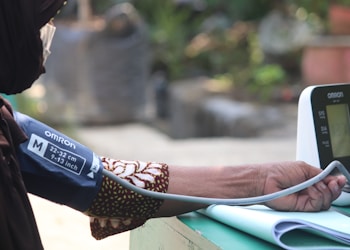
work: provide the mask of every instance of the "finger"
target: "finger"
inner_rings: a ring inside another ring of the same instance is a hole
[[[332,194],[332,199],[334,200],[339,197],[339,196],[341,193],[341,191],[344,186],[342,181],[337,179],[336,180],[332,180],[328,183],[328,187],[330,190]]]
[[[337,182],[340,187],[341,190],[344,186],[345,186],[347,182],[349,182],[345,176],[341,175],[340,175],[338,176],[337,177]]]
[[[328,183],[332,181],[336,181],[340,188],[340,189],[344,187],[347,182],[347,180],[345,176],[341,175],[336,175],[338,176],[328,176],[323,180],[326,185],[328,185]]]
[[[322,204],[321,209],[324,210],[329,209],[330,206],[332,201],[333,201],[333,194],[331,190],[325,183],[321,181],[315,184],[315,188],[320,192],[321,196],[320,201],[322,201]]]
[[[310,186],[307,190],[308,197],[308,201],[305,205],[305,211],[319,211],[323,209],[324,205],[323,195],[322,192],[321,193],[317,187],[316,189],[316,185],[312,185],[314,186]]]

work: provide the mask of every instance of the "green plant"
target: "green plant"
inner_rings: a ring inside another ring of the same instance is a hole
[[[308,0],[290,0],[287,2],[291,5],[295,5],[296,7],[303,8],[309,13],[313,13],[323,18],[326,18],[328,13],[328,9],[330,4],[330,1],[320,0],[322,1]]]
[[[274,1],[268,0],[236,0],[232,1],[222,0],[206,0],[207,8],[211,12],[219,12],[224,13],[232,18],[232,20],[250,21],[254,20],[258,20],[265,16],[274,6]]]
[[[256,33],[254,25],[246,22],[238,22],[228,29],[221,29],[210,32],[203,32],[194,37],[188,44],[185,51],[187,57],[192,63],[192,64],[206,72],[209,76],[213,75],[224,74],[227,72],[231,72],[233,76],[234,74],[231,69],[235,67],[243,68],[248,67],[251,63],[250,46],[252,34]]]
[[[210,75],[225,73],[229,65],[240,63],[246,60],[248,52],[243,48],[244,44],[236,44],[238,38],[240,43],[244,43],[244,38],[234,37],[223,30],[216,30],[214,33],[208,34],[199,29],[203,21],[218,14],[225,16],[230,24],[240,20],[255,20],[264,16],[272,6],[271,1],[265,0],[237,0],[233,1],[219,0],[204,0],[206,8],[199,11],[190,6],[177,5],[176,1],[168,0],[135,0],[131,1],[149,25],[155,60],[155,64],[160,63],[166,66],[171,80],[185,77],[195,72],[201,72]],[[210,40],[210,47],[199,49],[190,50],[206,39]],[[235,56],[231,56],[231,51],[235,51]],[[232,39],[236,40],[231,45]],[[199,51],[193,54],[194,50]]]
[[[329,1],[332,3],[346,6],[350,6],[350,0],[331,0],[333,1]]]
[[[259,44],[257,32],[258,21],[268,13],[275,5],[276,1],[258,0],[237,0],[233,1],[219,0],[204,0],[208,6],[199,12],[192,9],[188,6],[177,6],[173,0],[135,0],[131,1],[149,26],[151,40],[155,62],[165,66],[170,76],[170,81],[195,75],[205,75],[215,80],[220,87],[226,86],[237,86],[241,89],[245,89],[257,95],[261,99],[267,100],[275,87],[287,81],[288,75],[282,66],[264,64],[264,55]],[[204,29],[201,24],[209,21],[213,24],[218,16],[224,17],[226,22],[224,26],[214,25],[214,29]],[[315,7],[310,4],[308,8]],[[305,6],[307,4],[300,0]]]
[[[286,74],[284,69],[280,65],[276,64],[265,64],[267,65],[262,65],[256,68],[253,72],[252,81],[250,85],[250,89],[254,92],[258,94],[261,100],[265,101],[269,100],[273,91],[276,87],[286,83]]]
[[[149,25],[150,36],[153,52],[154,65],[162,64],[166,66],[168,74],[171,80],[180,78],[185,70],[185,61],[184,50],[191,34],[195,30],[198,23],[196,20],[189,21],[191,16],[191,10],[184,8],[178,8],[172,0],[150,0],[148,1],[134,1],[135,8],[139,11]]]

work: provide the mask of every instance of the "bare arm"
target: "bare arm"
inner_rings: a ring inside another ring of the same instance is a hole
[[[113,173],[139,187],[159,192],[213,198],[237,198],[254,197],[275,192],[305,181],[318,174],[322,171],[303,162],[289,162],[234,166],[192,167],[169,166],[161,163],[117,160],[103,157],[102,161],[105,168]],[[138,227],[150,218],[172,216],[206,207],[208,205],[168,200],[161,200],[141,195],[123,187],[111,179],[104,176],[101,189],[90,207],[85,213],[90,216],[90,223],[92,234],[97,240],[108,236]],[[346,180],[344,176],[328,176],[327,178],[311,187],[294,194],[283,197],[266,203],[266,205],[274,209],[293,211],[316,211],[328,209],[332,201],[340,195],[341,189],[345,184]]]
[[[274,163],[229,167],[181,167],[169,166],[169,184],[168,193],[184,194],[204,197],[221,198],[234,198],[253,197],[278,191],[302,182],[318,174],[321,170],[310,166],[303,162],[285,162],[281,163]],[[328,209],[332,201],[340,195],[341,189],[345,184],[346,180],[343,176],[329,176],[328,178],[307,189],[292,195],[285,197],[266,203],[266,205],[278,210],[299,211],[316,211]],[[163,204],[155,217],[175,215],[205,207],[207,205],[199,204],[193,204],[167,200]]]

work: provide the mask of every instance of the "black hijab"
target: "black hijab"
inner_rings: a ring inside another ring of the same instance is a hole
[[[44,71],[43,64],[43,55],[42,43],[40,39],[40,28],[48,22],[56,13],[63,4],[65,0],[0,0],[0,93],[4,93],[11,94],[20,92],[29,87]],[[16,159],[16,153],[15,149],[22,141],[26,139],[26,136],[18,126],[12,116],[12,110],[9,104],[0,96],[0,249],[13,250],[20,250],[24,249],[39,250],[43,248],[30,204],[25,186],[22,179],[19,166]]]
[[[40,28],[52,19],[65,2],[65,0],[0,0],[0,93],[13,94],[21,92],[30,87],[35,80],[45,71],[43,64],[43,49],[40,37]]]

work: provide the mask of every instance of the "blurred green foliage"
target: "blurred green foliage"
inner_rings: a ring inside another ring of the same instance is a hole
[[[202,0],[202,7],[194,6],[199,1],[189,1],[185,4],[170,0],[135,0],[131,2],[141,14],[150,27],[150,35],[153,47],[154,53],[155,68],[165,66],[167,69],[170,80],[187,77],[198,74],[205,74],[210,76],[228,72],[228,66],[237,64],[246,65],[245,61],[249,60],[247,48],[247,37],[243,37],[249,33],[239,34],[240,31],[235,32],[230,30],[232,23],[239,20],[255,20],[261,18],[268,12],[271,7],[271,1],[263,0],[237,0],[233,1],[217,0]],[[203,30],[203,22],[209,18],[217,16],[223,17],[221,21],[228,24],[219,24],[212,30]]]
[[[252,92],[257,94],[260,100],[265,102],[269,100],[274,89],[278,86],[285,84],[287,77],[284,69],[280,65],[276,64],[267,64],[261,66],[257,68],[252,72],[252,76],[253,80],[251,86],[249,86]]]
[[[189,21],[191,18],[191,11],[188,9],[178,9],[171,0],[150,0],[148,1],[134,1],[134,5],[149,26],[150,37],[154,54],[154,61],[155,67],[163,67],[159,65],[164,65],[167,69],[172,79],[181,78],[186,66],[184,54],[184,51],[193,33],[197,28],[199,20],[193,20]]]
[[[272,10],[281,7],[289,10],[293,8],[296,15],[303,19],[326,20],[329,1],[301,0],[186,0],[92,0],[94,8],[100,12],[116,3],[131,2],[148,25],[151,44],[153,52],[153,69],[166,71],[169,81],[203,75],[213,78],[225,78],[225,82],[230,81],[232,86],[245,86],[250,90],[256,93],[261,93],[260,98],[267,100],[274,87],[288,84],[290,74],[298,74],[298,72],[289,72],[287,68],[277,62],[267,62],[259,45],[258,36],[258,22]],[[300,53],[288,57],[289,62],[299,63]]]

